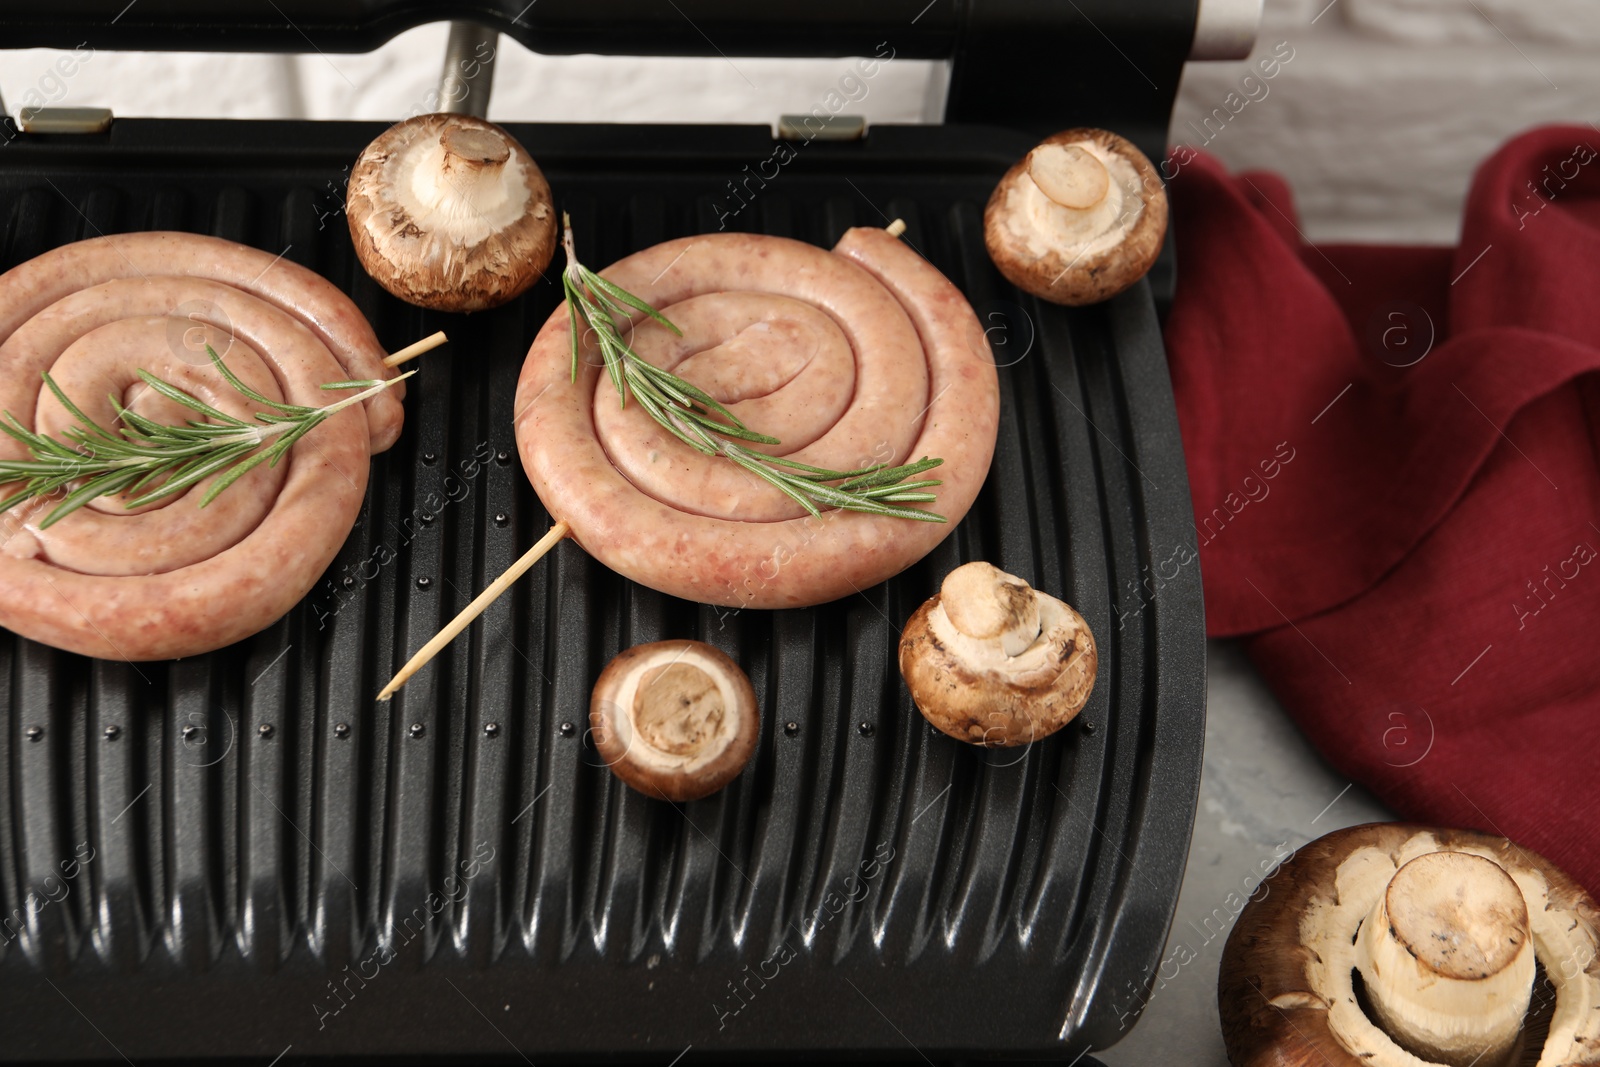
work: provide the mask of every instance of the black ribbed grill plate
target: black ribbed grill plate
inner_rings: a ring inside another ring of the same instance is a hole
[[[379,125],[122,121],[104,138],[17,139],[0,153],[3,266],[93,234],[165,227],[211,233],[282,254],[346,286],[391,349],[445,327],[452,345],[420,361],[402,441],[376,461],[365,511],[326,580],[286,619],[238,646],[178,663],[129,665],[85,660],[0,633],[0,1059],[307,1055],[534,1057],[619,1053],[665,1063],[692,1044],[694,1057],[849,1052],[881,1058],[1027,1054],[1066,1058],[1115,1041],[1135,1018],[1177,897],[1199,777],[1204,695],[1201,599],[1192,528],[1174,407],[1148,289],[1073,313],[1032,301],[1003,283],[983,252],[980,210],[997,175],[1029,146],[1021,135],[983,127],[879,128],[862,144],[809,144],[728,224],[831,246],[847,226],[907,219],[909,240],[970,296],[1001,359],[1002,416],[995,466],[971,516],[921,565],[859,596],[811,610],[735,613],[677,601],[624,581],[566,542],[389,705],[371,699],[395,667],[549,525],[515,458],[511,402],[525,348],[558,299],[550,279],[510,307],[466,318],[423,313],[387,297],[356,267],[339,204],[345,168]],[[1024,751],[985,753],[932,733],[908,700],[893,658],[899,626],[950,567],[984,557],[1075,603],[1101,645],[1100,681],[1078,724]],[[753,766],[721,795],[675,808],[616,783],[584,739],[588,691],[601,666],[623,646],[678,636],[709,640],[747,668],[762,702],[762,740]],[[598,265],[669,237],[716,229],[729,192],[774,152],[765,129],[518,126]]]

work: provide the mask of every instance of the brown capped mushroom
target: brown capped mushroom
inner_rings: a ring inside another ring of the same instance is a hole
[[[520,295],[540,277],[552,258],[556,240],[556,219],[549,185],[529,153],[501,127],[466,114],[425,114],[399,123],[376,138],[361,154],[351,172],[345,205],[356,252],[364,268],[390,293],[412,304],[437,310],[464,312],[493,308]]]
[[[1134,284],[1147,273],[1160,251],[1167,226],[1167,200],[1160,177],[1146,156],[1125,138],[1105,130],[1080,127],[1051,135],[1010,168],[993,191],[985,212],[985,241],[989,254],[1003,275],[1014,285],[1045,300],[1070,306],[1104,301]]]
[[[1027,582],[984,562],[971,562],[955,569],[944,579],[940,592],[918,608],[905,626],[899,648],[899,666],[916,705],[931,724],[952,737],[982,746],[1016,746],[1046,737],[1072,720],[1085,705],[1094,682],[1098,658],[1094,639],[1083,617],[1062,601],[1032,589]]]
[[[1572,1065],[1600,1063],[1600,913],[1583,889],[1548,861],[1495,835],[1401,824],[1370,824],[1334,832],[1301,848],[1274,873],[1245,907],[1227,941],[1220,966],[1218,1001],[1229,1059],[1237,1067],[1298,1065],[1336,1067],[1420,1067],[1424,1065],[1503,1067],[1508,1064]],[[1538,963],[1548,984],[1537,991],[1546,1008],[1554,1001],[1542,1047],[1537,1042],[1544,1025],[1529,1026]]]
[[[649,796],[670,801],[688,801],[712,794],[737,777],[752,756],[760,733],[756,695],[748,678],[735,662],[715,647],[693,640],[671,640],[635,646],[620,653],[603,669],[591,695],[590,723],[596,748],[611,770],[628,785]]]

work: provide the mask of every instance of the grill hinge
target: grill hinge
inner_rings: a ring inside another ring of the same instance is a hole
[[[25,107],[20,111],[19,122],[22,132],[32,134],[98,134],[106,132],[113,122],[113,111],[108,108],[84,107]]]
[[[813,140],[836,141],[862,140],[868,131],[865,116],[841,114],[819,116],[815,112],[809,113],[787,114],[780,115],[777,126],[777,138],[781,140],[809,142]]]

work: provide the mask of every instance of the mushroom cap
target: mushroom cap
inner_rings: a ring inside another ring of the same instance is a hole
[[[1233,1067],[1416,1067],[1425,1063],[1393,1041],[1358,1002],[1351,977],[1358,923],[1385,892],[1395,874],[1411,860],[1432,852],[1462,852],[1492,861],[1509,875],[1524,895],[1536,954],[1558,996],[1542,1063],[1600,1063],[1600,1014],[1591,1009],[1600,993],[1600,912],[1583,888],[1550,862],[1502,837],[1471,831],[1392,823],[1362,825],[1336,831],[1302,846],[1265,881],[1242,910],[1222,953],[1217,994],[1225,1046]]]
[[[548,267],[556,246],[556,218],[549,184],[531,156],[505,129],[469,115],[425,114],[394,124],[364,149],[350,173],[345,210],[356,253],[366,271],[390,293],[410,303],[435,310],[469,312],[499,306],[526,291]]]
[[[591,695],[590,721],[595,747],[612,771],[629,786],[651,797],[677,802],[700,799],[724,787],[741,772],[753,754],[759,737],[759,715],[754,687],[736,662],[715,647],[694,640],[670,640],[634,646],[616,655],[601,672]]]
[[[969,563],[948,574],[939,594],[925,601],[905,624],[899,648],[899,666],[916,705],[930,723],[955,739],[987,747],[1017,747],[1048,736],[1072,720],[1087,702],[1096,676],[1097,650],[1087,623],[1072,607],[985,563]],[[1030,635],[1026,644],[1006,644],[1018,628]]]
[[[1102,129],[1076,128],[1052,134],[1009,169],[994,189],[985,211],[985,242],[990,256],[1006,279],[1023,290],[1051,302],[1076,306],[1104,301],[1128,288],[1145,275],[1158,256],[1165,236],[1168,210],[1164,186],[1154,166],[1140,150],[1123,137]]]

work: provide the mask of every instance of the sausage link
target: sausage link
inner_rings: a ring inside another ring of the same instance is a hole
[[[195,505],[208,480],[166,501],[131,514],[113,500],[95,501],[45,530],[39,526],[54,501],[35,501],[1,515],[0,625],[56,647],[100,658],[140,661],[193,655],[243,639],[282,617],[300,600],[337,554],[360,509],[370,468],[369,413],[352,407],[329,418],[296,444],[277,469],[260,465],[202,510]],[[232,415],[251,422],[258,405],[238,395],[205,359],[171,343],[174,332],[200,331],[195,340],[212,344],[240,378],[267,398],[314,407],[331,402],[320,386],[349,373],[303,320],[237,287],[198,278],[128,276],[67,294],[19,320],[11,296],[16,271],[0,279],[7,336],[0,348],[0,408],[47,433],[59,434],[73,420],[42,387],[40,372],[47,369],[91,417],[110,425],[115,413],[107,393],[163,422],[186,412],[135,383],[135,369],[149,369]],[[23,446],[7,437],[0,441],[0,456],[25,457]],[[168,313],[184,302],[203,309],[180,318]],[[31,287],[31,297],[62,284]]]
[[[23,322],[56,301],[91,284],[119,279],[176,276],[213,280],[255,296],[302,320],[333,354],[342,368],[334,379],[388,379],[396,373],[383,365],[385,353],[367,320],[343,292],[316,273],[269,253],[219,238],[179,232],[155,231],[104,236],[64,245],[20,265],[0,277],[0,341],[10,336]],[[400,384],[365,401],[373,453],[386,451],[399,436],[403,423],[404,384]]]
[[[871,452],[888,434],[904,434],[888,461],[938,454],[946,460],[935,509],[950,521],[940,525],[838,510],[777,517],[757,508],[755,493],[712,495],[710,505],[690,510],[658,497],[659,483],[630,481],[606,450],[618,438],[598,431],[599,414],[617,403],[595,358],[581,360],[577,382],[569,382],[568,319],[559,308],[535,338],[518,384],[516,431],[525,469],[550,513],[569,522],[578,543],[610,568],[662,592],[706,603],[767,608],[805,606],[839,598],[892,576],[930,551],[968,511],[988,471],[998,422],[998,386],[993,361],[974,313],[950,282],[897,241],[850,231],[834,254],[783,238],[719,233],[664,243],[619,261],[604,275],[658,307],[673,307],[706,293],[771,294],[808,304],[833,318],[853,353],[857,382],[877,374],[886,385],[869,395],[861,431],[847,442],[870,462],[886,459]],[[674,460],[713,470],[689,475],[717,485],[732,463],[683,449]],[[886,345],[915,353],[914,368],[906,367]],[[608,426],[643,427],[635,411],[633,424],[605,417]],[[685,351],[670,356],[688,362]]]

